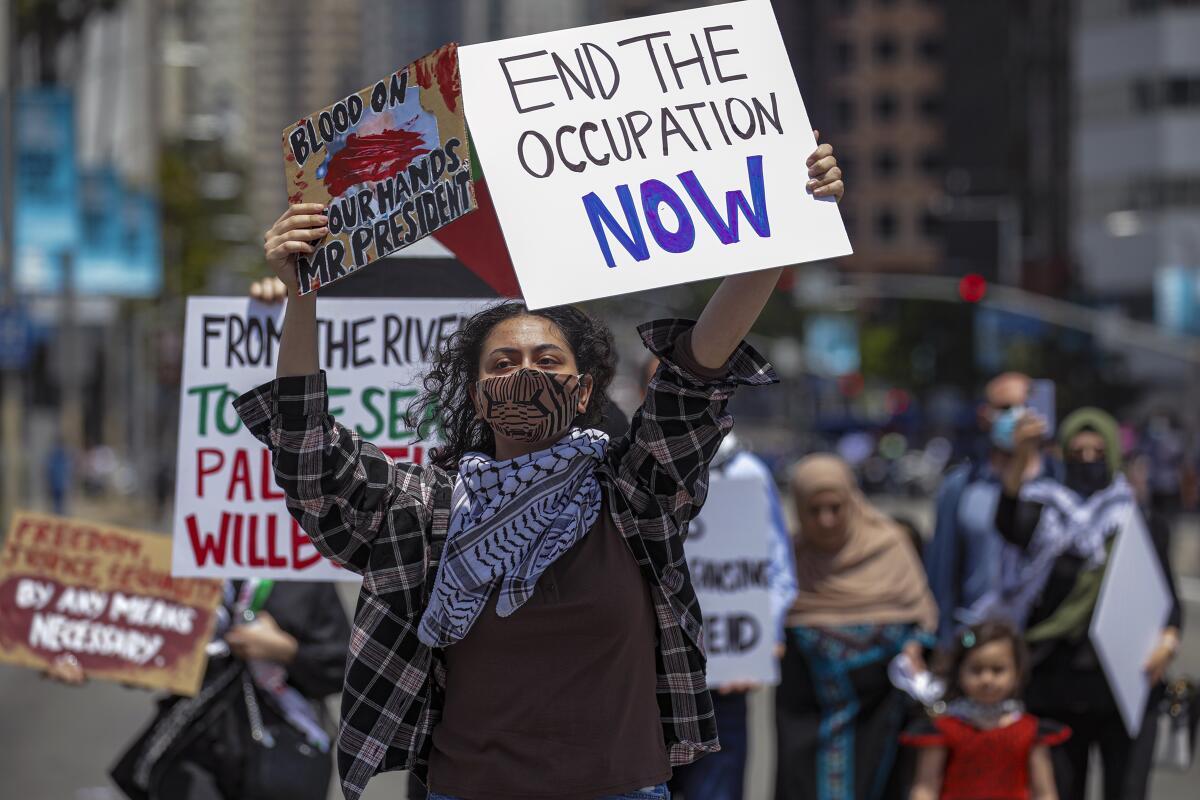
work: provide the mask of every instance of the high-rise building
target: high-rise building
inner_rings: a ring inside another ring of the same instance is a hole
[[[937,269],[941,259],[940,237],[928,219],[942,192],[940,154],[944,141],[944,15],[941,3],[918,0],[803,0],[799,2],[775,2],[775,9],[813,125],[821,131],[822,139],[833,143],[851,188],[842,204],[842,213],[850,230],[856,253],[842,261],[848,268],[869,271],[931,272]]]
[[[945,34],[937,48],[944,70],[944,142],[938,150],[929,154],[927,167],[944,175],[944,195],[928,221],[943,239],[943,271],[955,274],[975,272],[1007,285],[1016,285],[1050,294],[1060,294],[1067,289],[1070,268],[1069,201],[1070,84],[1069,59],[1071,4],[1063,0],[976,0],[970,3],[944,2]]]
[[[843,265],[855,270],[935,272],[958,275],[976,271],[993,280],[1054,293],[1063,291],[1069,267],[1069,3],[1064,0],[804,0],[774,4],[812,122],[836,148],[850,187],[842,206],[856,252]]]
[[[234,0],[211,0],[202,4],[188,0],[172,0],[165,15],[168,64],[174,63],[180,72],[165,79],[167,129],[174,127],[187,138],[219,140],[227,152],[243,159],[247,172],[247,208],[256,231],[268,227],[286,205],[280,132],[291,122],[362,87],[369,80],[363,76],[362,7],[360,0],[343,0],[335,5],[314,0],[257,0],[253,4]]]
[[[1200,3],[1195,0],[1091,0],[1079,4],[1072,68],[1076,125],[1072,143],[1071,180],[1076,200],[1074,207],[1075,238],[1082,284],[1094,297],[1122,304],[1134,312],[1149,314],[1155,273],[1163,269],[1200,266],[1200,94]]]

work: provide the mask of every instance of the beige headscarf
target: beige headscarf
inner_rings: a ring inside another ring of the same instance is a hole
[[[903,530],[864,498],[847,464],[835,456],[820,453],[801,460],[792,471],[791,486],[798,508],[819,492],[832,491],[841,494],[848,505],[846,542],[836,551],[823,550],[805,542],[802,529],[795,538],[798,593],[786,619],[789,626],[836,626],[862,624],[915,623],[928,632],[936,631],[937,611],[922,565]]]

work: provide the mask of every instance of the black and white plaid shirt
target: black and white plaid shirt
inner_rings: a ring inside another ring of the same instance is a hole
[[[442,715],[445,667],[441,652],[420,643],[416,631],[436,573],[449,522],[451,490],[456,476],[434,466],[396,462],[329,416],[325,373],[269,381],[235,400],[235,408],[250,432],[271,449],[277,482],[287,495],[287,506],[323,555],[363,576],[345,676],[338,743],[338,765],[346,798],[357,800],[373,774],[409,768],[425,779],[433,729]],[[625,436],[612,443],[598,473],[612,516],[651,587],[657,625],[657,692],[664,735],[672,765],[682,765],[719,748],[711,701],[706,688],[702,619],[682,548],[688,524],[704,503],[708,486],[708,467],[733,419],[724,409],[736,386],[775,383],[773,368],[744,342],[721,371],[703,370],[690,354],[690,320],[659,320],[638,328],[646,347],[664,360]]]

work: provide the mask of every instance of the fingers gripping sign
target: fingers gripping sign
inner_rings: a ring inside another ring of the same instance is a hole
[[[297,203],[290,205],[264,236],[264,251],[268,264],[289,292],[296,293],[298,286],[298,255],[313,255],[317,244],[329,233],[328,220],[320,203]],[[274,287],[260,286],[259,291],[267,294],[255,298],[270,302],[275,299],[273,293]]]

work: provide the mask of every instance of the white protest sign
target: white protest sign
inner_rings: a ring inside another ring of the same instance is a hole
[[[773,653],[776,639],[769,588],[770,544],[774,529],[768,495],[759,481],[747,478],[723,478],[715,472],[711,477],[708,497],[699,516],[690,523],[686,551],[689,569],[704,618],[708,685],[713,688],[735,681],[751,681],[770,684],[778,683],[778,662]]]
[[[525,300],[537,308],[849,254],[851,250],[836,203],[806,194],[806,158],[817,146],[770,3],[765,0],[744,1],[462,47],[459,56],[467,120]]]
[[[1173,605],[1173,598],[1145,522],[1137,510],[1133,509],[1112,549],[1090,627],[1089,636],[1102,665],[1110,688],[1130,737],[1136,739],[1142,723],[1151,688],[1144,666],[1156,645]]]
[[[171,571],[175,576],[234,577],[316,580],[352,580],[357,578],[320,556],[288,512],[274,478],[269,451],[246,431],[231,404],[238,395],[274,378],[284,311],[280,306],[267,307],[244,298],[192,297],[188,301],[185,335]],[[403,414],[417,394],[419,377],[464,316],[476,312],[486,301],[471,299],[323,299],[318,306],[319,360],[328,373],[330,412],[342,423],[398,460],[422,463],[428,446],[403,422]]]

